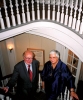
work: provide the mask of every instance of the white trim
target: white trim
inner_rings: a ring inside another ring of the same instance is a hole
[[[75,85],[77,89],[78,79],[79,81],[79,74],[80,76],[79,72],[80,74],[81,64],[81,60],[79,58],[77,69],[75,81]]]
[[[70,30],[60,25],[50,22],[45,22],[41,21],[43,22],[37,22],[31,23],[27,25],[22,26],[14,29],[10,30],[0,33],[0,40],[6,39],[13,36],[20,34],[24,32],[33,34],[45,37],[53,40],[57,42],[58,42],[74,52],[80,59],[82,62],[83,60],[83,53],[82,55],[83,49],[83,39],[76,34]]]

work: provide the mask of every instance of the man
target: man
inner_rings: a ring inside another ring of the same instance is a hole
[[[3,88],[6,93],[7,93],[9,89],[15,85],[17,82],[17,87],[16,96],[14,97],[17,97],[13,99],[16,100],[34,100],[34,98],[33,98],[36,91],[38,87],[38,74],[39,62],[37,60],[33,60],[33,56],[34,56],[33,52],[32,52],[28,50],[23,53],[23,58],[24,60],[16,64],[14,68],[13,74],[7,85],[8,86]],[[33,74],[32,75],[32,77],[29,77],[29,73]],[[29,70],[32,71],[28,73]],[[31,78],[33,79],[30,79]]]
[[[52,50],[49,55],[49,61],[45,63],[44,67],[41,73],[41,77],[44,85],[43,87],[45,87],[45,91],[47,96],[47,100],[56,100],[58,96],[62,93],[64,94],[65,89],[66,85],[67,87],[70,91],[71,96],[75,98],[76,100],[80,100],[79,99],[76,93],[75,92],[74,79],[71,73],[66,64],[63,63],[60,59],[60,53],[56,50]]]

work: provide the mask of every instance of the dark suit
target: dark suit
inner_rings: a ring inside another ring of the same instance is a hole
[[[26,97],[28,99],[29,98],[29,100],[33,100],[31,99],[30,98],[33,97],[34,93],[35,93],[38,86],[38,74],[39,62],[37,60],[33,60],[32,65],[33,75],[32,82],[30,81],[27,69],[26,68],[24,61],[22,61],[16,64],[14,68],[13,74],[10,80],[7,85],[9,88],[13,87],[17,82],[17,89],[16,94],[18,98],[21,98],[17,100],[22,100],[20,99],[25,100],[26,100]]]

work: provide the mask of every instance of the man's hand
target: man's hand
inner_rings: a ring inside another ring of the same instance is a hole
[[[9,88],[7,87],[2,87],[2,88],[5,92],[6,94],[8,92]]]

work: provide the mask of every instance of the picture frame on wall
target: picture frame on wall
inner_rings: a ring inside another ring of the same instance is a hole
[[[34,59],[38,60],[40,62],[40,66],[44,66],[45,60],[44,50],[42,49],[29,48],[26,49],[29,50],[33,52],[34,54]]]

